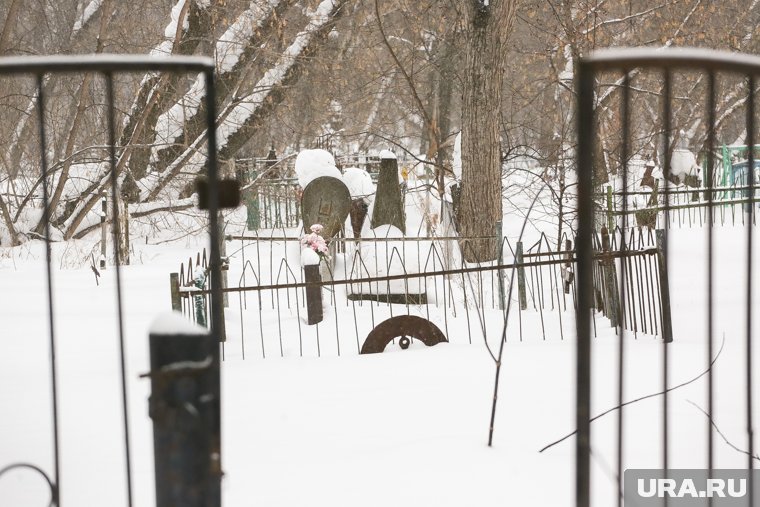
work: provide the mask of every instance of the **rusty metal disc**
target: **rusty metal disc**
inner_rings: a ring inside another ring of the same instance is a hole
[[[360,354],[382,353],[386,346],[394,339],[400,337],[408,339],[412,338],[421,341],[427,346],[431,346],[448,341],[446,337],[435,324],[421,317],[410,315],[403,315],[390,318],[377,325],[369,334],[362,347]]]

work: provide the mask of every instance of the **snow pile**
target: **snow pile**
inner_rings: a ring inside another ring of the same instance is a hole
[[[671,160],[671,174],[678,177],[680,182],[683,183],[686,176],[690,175],[699,177],[702,168],[698,165],[695,155],[690,150],[682,148],[673,149]]]
[[[385,149],[379,153],[379,158],[382,159],[397,159],[396,155],[392,151]]]
[[[186,318],[181,312],[175,311],[161,314],[152,321],[149,330],[149,334],[156,335],[177,335],[181,334],[190,335],[204,335],[208,333],[208,329],[193,323]]]
[[[328,151],[320,149],[315,149],[311,150],[302,150],[298,155],[295,162],[295,171],[299,181],[300,186],[305,189],[308,184],[313,180],[319,177],[326,176],[342,179],[342,175],[336,166],[334,157]]]
[[[313,248],[302,248],[301,253],[301,266],[318,265],[320,262],[320,257],[317,252],[312,249]]]
[[[353,258],[351,270],[355,273],[353,277],[368,278],[402,275],[420,272],[416,256],[405,255],[405,241],[390,241],[380,242],[372,241],[363,243],[361,248]],[[413,279],[363,283],[364,284],[351,284],[347,290],[352,294],[422,294],[426,293],[422,277]],[[382,238],[386,239],[403,238],[404,234],[397,228],[391,225],[382,225],[370,230],[367,238]],[[407,259],[402,262],[403,257]]]
[[[351,195],[352,199],[363,198],[366,203],[371,202],[376,190],[375,185],[367,171],[356,167],[351,167],[344,169],[342,178]]]

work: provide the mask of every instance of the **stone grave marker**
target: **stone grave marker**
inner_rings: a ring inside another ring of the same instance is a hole
[[[392,225],[404,232],[406,231],[404,205],[398,173],[398,162],[393,153],[386,150],[381,154],[380,170],[377,183],[377,189],[373,212],[371,219],[371,227],[375,228],[384,225]]]
[[[341,179],[327,176],[322,176],[311,181],[303,191],[302,200],[302,215],[304,231],[308,233],[312,225],[321,224],[324,228],[322,236],[327,240],[335,236],[341,229],[351,209],[351,197],[348,189]]]

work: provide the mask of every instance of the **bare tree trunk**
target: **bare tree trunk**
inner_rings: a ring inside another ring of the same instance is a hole
[[[459,214],[460,233],[466,237],[493,236],[496,223],[502,216],[501,176],[500,111],[507,46],[506,42],[512,29],[518,0],[467,0],[466,4],[468,32],[466,36],[466,66],[462,108],[462,190]],[[476,240],[463,247],[465,260],[469,262],[493,261],[496,257],[496,240]]]
[[[17,24],[19,17],[19,10],[22,4],[22,0],[12,0],[3,26],[2,32],[0,34],[0,55],[4,54],[7,52],[11,37]]]
[[[15,246],[19,244],[18,235],[11,217],[7,205],[0,194],[0,214],[2,214],[3,219],[9,232],[11,242],[10,246]]]

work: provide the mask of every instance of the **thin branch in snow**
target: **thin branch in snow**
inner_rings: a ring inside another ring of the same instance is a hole
[[[747,451],[739,448],[728,440],[726,436],[723,433],[718,427],[711,416],[704,410],[698,405],[690,400],[685,400],[692,405],[705,415],[708,419],[711,425],[722,439],[724,440],[724,442],[736,451],[751,457],[752,459],[760,461],[760,457],[757,455],[752,455]]]
[[[690,384],[694,382],[710,372],[723,350],[725,343],[725,337],[724,335],[720,348],[711,362],[708,368],[695,377],[689,380],[660,392],[655,393],[643,396],[623,403],[607,410],[590,419],[589,422],[592,422],[608,414],[621,409],[623,407],[634,403],[665,394]],[[578,430],[576,430],[549,444],[542,448],[539,452],[543,452],[576,434]]]

